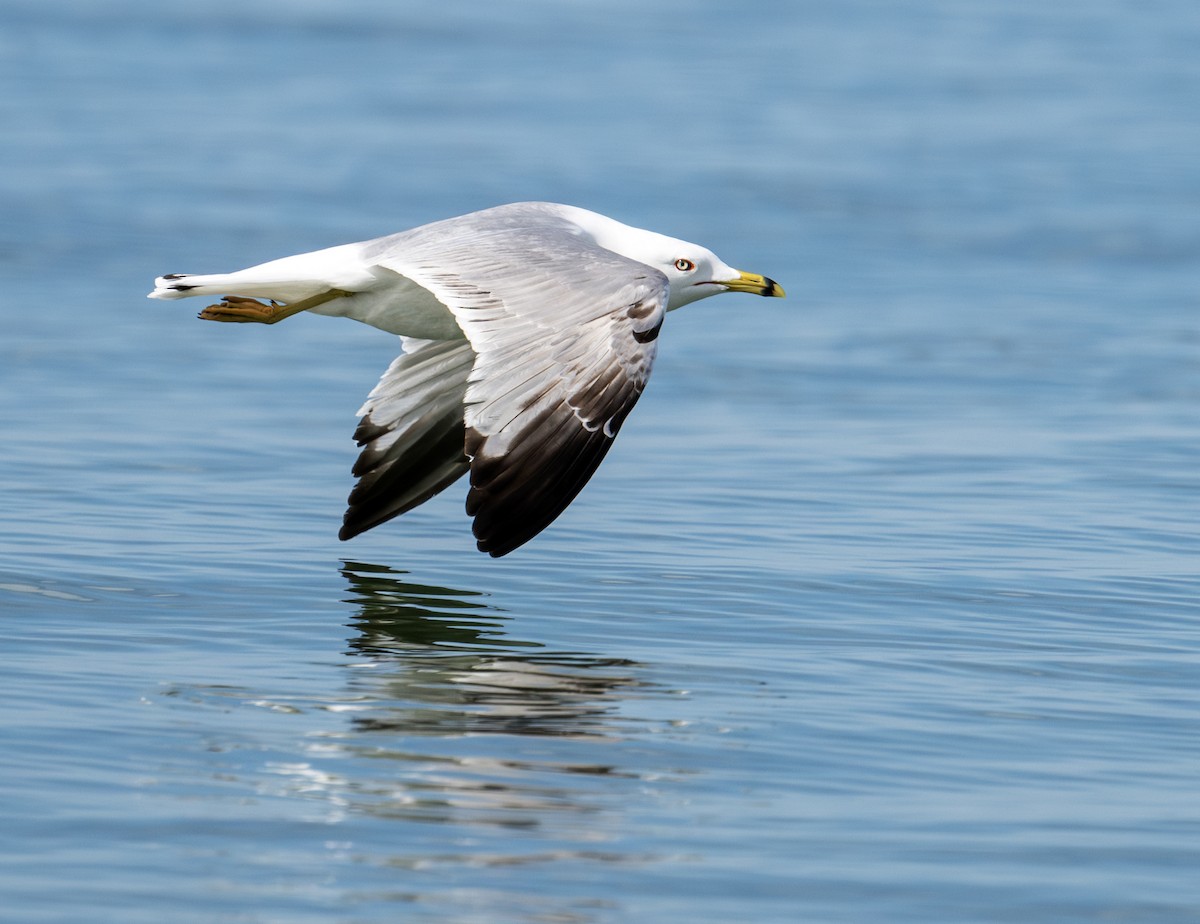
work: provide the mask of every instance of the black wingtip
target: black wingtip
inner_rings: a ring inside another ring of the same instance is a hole
[[[514,551],[521,546],[534,537],[531,536],[518,542],[502,544],[497,543],[494,539],[477,539],[476,546],[478,551],[486,554],[492,558],[501,558]]]

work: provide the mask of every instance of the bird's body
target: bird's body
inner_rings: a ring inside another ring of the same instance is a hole
[[[341,536],[346,539],[414,507],[471,472],[467,506],[480,550],[499,557],[529,540],[561,514],[595,470],[647,381],[665,311],[728,289],[782,296],[782,290],[771,279],[731,269],[703,247],[631,227],[579,208],[548,203],[516,203],[434,223],[389,236],[288,257],[224,275],[170,275],[159,278],[150,297],[169,299],[198,295],[222,297],[199,316],[211,320],[273,323],[301,311],[351,318],[403,337],[403,350],[368,398],[355,436],[362,448]]]

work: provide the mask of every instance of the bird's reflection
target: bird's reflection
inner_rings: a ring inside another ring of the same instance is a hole
[[[324,802],[333,821],[364,814],[398,824],[451,825],[460,848],[445,853],[444,836],[431,845],[390,853],[383,862],[396,866],[429,861],[428,850],[439,850],[439,863],[478,865],[608,856],[600,846],[619,842],[626,804],[644,783],[644,748],[635,759],[622,745],[645,735],[649,720],[628,714],[629,701],[656,695],[656,686],[641,678],[645,668],[631,661],[585,655],[508,634],[515,621],[477,592],[416,583],[407,574],[377,565],[346,561],[341,571],[349,585],[354,636],[350,638],[346,689],[323,709],[345,716],[345,725],[312,732],[307,738],[304,761],[271,764],[272,789]],[[556,832],[531,854],[529,843],[508,838],[516,830],[523,838],[536,829]],[[420,845],[423,835],[408,828],[405,837]]]
[[[372,705],[351,720],[358,731],[440,735],[471,733],[571,736],[601,736],[612,733],[621,694],[643,685],[634,662],[566,652],[549,652],[541,643],[511,638],[505,630],[509,617],[487,602],[481,593],[414,583],[402,572],[381,566],[347,561],[342,569],[358,612],[351,623],[359,634],[349,642],[351,652],[361,658],[353,681],[354,691]]]

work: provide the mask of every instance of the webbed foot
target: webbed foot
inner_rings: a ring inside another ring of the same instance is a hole
[[[272,300],[268,305],[252,298],[236,296],[225,296],[220,303],[208,306],[199,313],[198,317],[205,320],[229,322],[274,324],[288,315],[287,307]]]

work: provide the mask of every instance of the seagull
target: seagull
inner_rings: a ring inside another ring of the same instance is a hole
[[[360,448],[340,537],[347,540],[419,505],[470,473],[466,507],[479,551],[499,558],[534,538],[564,511],[596,470],[647,383],[665,313],[727,290],[781,298],[785,291],[771,278],[731,268],[705,247],[627,225],[581,207],[525,201],[491,208],[382,237],[287,257],[226,274],[171,274],[158,277],[149,298],[216,297],[198,316],[209,321],[273,324],[301,312],[350,318],[399,336],[402,350],[365,401],[354,436]]]

